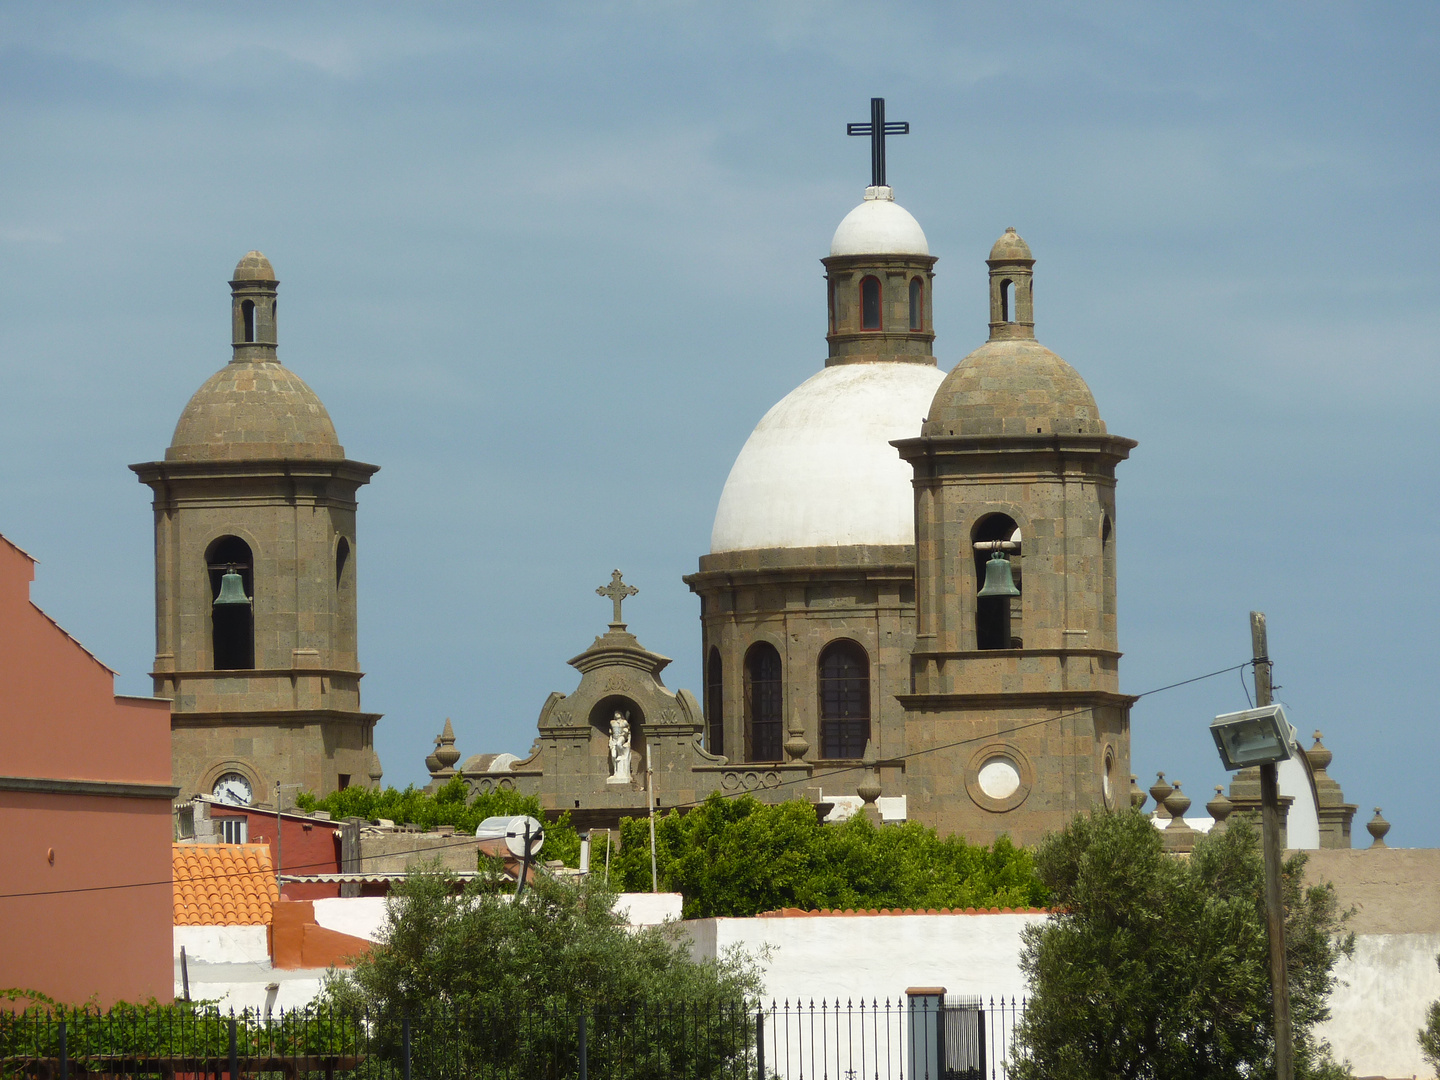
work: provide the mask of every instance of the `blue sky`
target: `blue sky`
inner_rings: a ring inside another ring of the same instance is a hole
[[[1440,845],[1431,792],[1440,743],[1437,707],[1440,347],[1437,114],[1440,12],[1425,4],[962,5],[896,3],[492,5],[4,5],[0,21],[0,531],[41,559],[35,599],[115,669],[120,692],[148,694],[153,627],[149,496],[124,466],[161,456],[185,400],[229,356],[228,274],[246,249],[264,250],[281,277],[281,355],[326,401],[350,456],[384,467],[362,496],[358,555],[365,707],[387,714],[376,735],[388,782],[420,781],[433,734],[452,716],[463,752],[527,751],[544,697],[577,682],[566,662],[603,630],[610,605],[592,593],[617,566],[643,591],[625,611],[645,645],[675,658],[667,682],[699,690],[698,602],[679,580],[707,548],[714,506],[734,456],[763,411],[824,363],[824,290],[818,258],[868,180],[868,146],[843,134],[878,94],[913,133],[890,144],[889,179],[937,253],[936,354],[948,369],[984,339],[988,245],[1013,224],[1036,251],[1037,335],[1087,377],[1111,431],[1141,440],[1120,473],[1118,525],[1123,687],[1133,694],[1246,660],[1250,608],[1268,612],[1279,693],[1303,733],[1323,729],[1358,830],[1379,803],[1400,846]],[[1133,713],[1133,760],[1144,787],[1161,768],[1201,805],[1224,776],[1204,727],[1214,714],[1246,704],[1234,674],[1140,700]]]

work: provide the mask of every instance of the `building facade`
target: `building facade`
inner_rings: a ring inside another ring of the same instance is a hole
[[[164,459],[131,466],[153,493],[155,536],[156,640],[154,694],[171,700],[174,777],[185,797],[202,793],[248,804],[274,799],[277,783],[322,794],[356,783],[378,783],[381,768],[372,743],[377,714],[361,711],[356,612],[357,493],[378,468],[347,458],[325,406],[300,377],[279,363],[277,352],[277,277],[264,255],[251,251],[237,265],[232,282],[232,360],[205,382],[183,410]]]

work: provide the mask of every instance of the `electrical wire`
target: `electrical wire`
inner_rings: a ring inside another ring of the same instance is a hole
[[[1000,730],[886,759],[887,763],[906,760],[1052,723],[1091,711],[1088,706]],[[0,900],[41,896],[49,896],[163,886],[174,887],[173,875],[162,880],[0,894]],[[1243,663],[1148,690],[1133,696],[1136,700],[1252,666],[1255,661],[1249,659]],[[392,853],[392,855],[431,854],[453,847],[464,847],[474,843],[473,836],[462,840]],[[335,865],[331,859],[323,862],[305,863],[286,867],[287,871]],[[869,768],[862,764],[827,771],[826,776],[836,776]],[[212,875],[203,880],[214,881],[230,877],[253,876],[253,871]],[[812,777],[808,775],[794,780],[781,781],[776,787],[785,787],[800,783],[813,783]],[[676,804],[665,809],[690,809],[703,804],[704,799],[692,802]],[[719,794],[725,799],[754,793],[747,790]]]

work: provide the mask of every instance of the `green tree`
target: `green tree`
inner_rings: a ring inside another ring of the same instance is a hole
[[[300,793],[295,802],[304,811],[323,810],[339,821],[349,817],[392,820],[398,825],[416,824],[428,829],[440,825],[453,825],[458,832],[473,834],[477,826],[488,817],[527,814],[545,822],[546,818],[537,798],[509,790],[500,790],[471,796],[465,782],[457,775],[433,794],[408,786],[402,791],[391,787],[378,791],[355,785],[319,798],[310,793]],[[546,842],[541,857],[546,860],[558,859],[570,867],[578,866],[580,842],[567,811],[546,824]]]
[[[417,1031],[417,1053],[436,1054],[458,1076],[503,1067],[518,1075],[556,1075],[577,1052],[576,1020],[582,1013],[591,1019],[590,1068],[598,1076],[623,1059],[628,1075],[658,1078],[743,1075],[748,1047],[747,1000],[759,991],[756,968],[738,953],[718,961],[692,961],[687,940],[675,926],[632,928],[613,909],[615,895],[593,876],[580,884],[542,876],[519,897],[485,894],[472,884],[458,894],[455,880],[442,872],[410,877],[393,890],[380,943],[349,972],[331,972],[322,994],[325,1003],[372,1020],[381,1046],[394,1042],[397,1016],[409,1016]],[[415,1074],[430,1074],[423,1060]]]
[[[1188,859],[1165,854],[1153,824],[1138,811],[1098,812],[1077,819],[1041,844],[1035,863],[1059,910],[1042,924],[1026,929],[1022,962],[1032,993],[1016,1034],[1018,1056],[1011,1073],[1022,1080],[1140,1080],[1272,1075],[1274,1046],[1264,903],[1264,868],[1256,831],[1247,817],[1232,818],[1224,832],[1202,838]],[[1353,935],[1344,935],[1333,887],[1302,885],[1303,854],[1285,862],[1283,888],[1297,1076],[1347,1075],[1330,1060],[1328,1045],[1316,1042],[1313,1027],[1329,1015],[1324,1001],[1333,983],[1333,963],[1352,948]]]
[[[1425,1025],[1418,1033],[1419,1043],[1424,1057],[1436,1074],[1440,1076],[1440,1001],[1434,1001],[1429,1006]],[[1440,965],[1440,956],[1437,956],[1437,965]]]
[[[1023,907],[1045,903],[1046,893],[1034,871],[1030,854],[1003,837],[990,847],[967,844],[961,836],[939,838],[933,830],[915,822],[877,827],[861,814],[841,824],[820,824],[813,805],[798,799],[770,806],[750,796],[726,799],[716,794],[684,815],[674,811],[656,820],[656,859],[662,888],[684,894],[684,917],[747,916],[784,907],[820,909]],[[651,884],[649,825],[644,817],[621,821],[622,850],[611,857],[612,882],[629,891],[649,891]]]

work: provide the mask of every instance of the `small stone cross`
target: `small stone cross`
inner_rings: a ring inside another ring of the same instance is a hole
[[[639,590],[635,587],[624,583],[621,572],[617,569],[612,572],[612,577],[610,585],[596,588],[597,595],[608,597],[613,603],[613,619],[609,625],[613,629],[625,629],[625,624],[622,620],[622,604],[627,597],[637,595]]]

